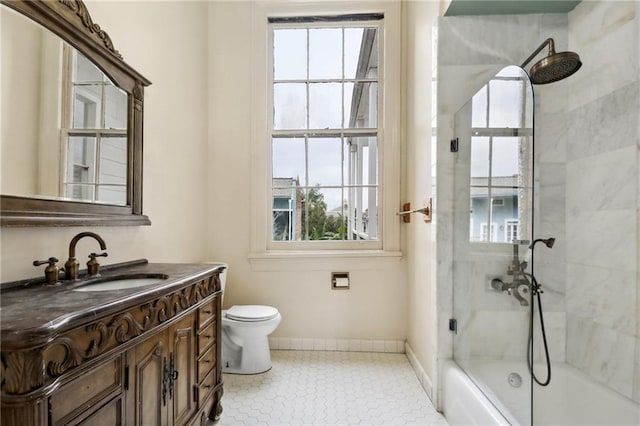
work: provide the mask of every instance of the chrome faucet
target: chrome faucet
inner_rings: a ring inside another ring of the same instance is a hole
[[[69,257],[64,266],[65,276],[65,280],[77,280],[79,273],[79,264],[76,259],[76,246],[79,240],[85,237],[92,237],[98,242],[102,250],[106,250],[106,243],[98,234],[91,232],[81,232],[72,239],[69,246]],[[93,271],[95,276],[98,272],[96,267]],[[95,262],[95,253],[93,259]],[[106,256],[106,253],[102,254]]]
[[[519,254],[518,244],[513,244],[513,255],[511,263],[507,269],[507,275],[513,276],[511,283],[505,282],[499,278],[495,278],[491,280],[491,287],[497,291],[506,292],[516,298],[521,306],[527,306],[530,304],[524,296],[527,295],[532,287],[525,271],[527,266],[527,261],[520,261]]]

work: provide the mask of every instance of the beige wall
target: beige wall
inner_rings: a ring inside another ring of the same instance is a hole
[[[412,208],[424,207],[431,195],[431,148],[432,98],[431,75],[432,67],[432,26],[438,14],[438,4],[434,2],[408,1],[403,6],[403,24],[404,44],[403,48],[405,73],[404,96],[404,122],[406,149],[406,199],[412,203]],[[432,380],[435,375],[436,336],[435,321],[435,284],[431,282],[431,264],[432,225],[424,222],[421,216],[413,214],[411,223],[405,226],[408,297],[408,324],[407,341],[427,376]],[[423,385],[428,388],[430,384],[423,381]]]
[[[404,260],[373,258],[329,259],[323,258],[300,259],[283,262],[264,261],[259,265],[251,265],[248,259],[251,248],[251,202],[250,198],[251,172],[252,104],[255,94],[252,90],[252,58],[246,53],[253,51],[251,27],[254,2],[215,2],[210,4],[209,49],[211,83],[210,96],[209,162],[217,165],[209,170],[210,198],[210,223],[208,243],[211,260],[224,260],[230,264],[228,283],[224,305],[255,303],[271,304],[280,310],[284,319],[273,336],[287,338],[404,340],[406,336],[407,300]],[[335,291],[330,288],[330,271],[350,271],[351,289],[347,291]]]
[[[42,272],[31,265],[32,260],[54,256],[63,261],[67,258],[69,241],[76,233],[86,230],[98,232],[106,240],[109,256],[100,263],[107,264],[144,257],[154,261],[199,261],[205,259],[206,195],[206,128],[207,89],[206,58],[206,2],[112,2],[88,1],[87,5],[95,22],[109,33],[115,46],[129,63],[153,83],[145,92],[144,153],[144,212],[149,215],[153,224],[149,227],[107,227],[37,228],[33,229],[1,228],[1,282],[36,276]],[[97,249],[96,243],[85,239],[78,244],[78,257]]]
[[[408,337],[421,364],[428,370],[431,364],[432,334],[431,287],[429,283],[429,255],[430,227],[414,215],[412,224],[406,226],[406,258],[315,258],[258,266],[249,264],[250,240],[251,107],[253,98],[250,52],[252,48],[251,2],[88,2],[94,20],[106,29],[127,61],[154,83],[145,92],[144,209],[154,224],[150,227],[92,228],[106,239],[110,256],[104,264],[144,257],[154,261],[225,261],[231,264],[225,306],[237,303],[265,303],[277,306],[284,318],[274,336],[286,337],[403,340]],[[403,187],[396,189],[417,208],[430,196],[429,166],[430,122],[431,16],[438,7],[430,2],[406,2],[407,9],[406,92],[407,131],[403,138]],[[3,229],[2,234],[2,282],[39,275],[30,261],[51,256],[66,259],[69,239],[84,228]],[[330,290],[330,271],[350,271],[352,289],[345,291]],[[94,242],[82,240],[77,248],[81,255],[95,249]]]

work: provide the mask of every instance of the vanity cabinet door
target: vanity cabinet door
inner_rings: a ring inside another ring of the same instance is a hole
[[[155,335],[140,343],[129,351],[129,386],[127,392],[127,425],[145,426],[150,425],[168,425],[167,405],[168,393],[165,385],[169,359],[169,346],[168,331],[165,331]]]
[[[170,417],[174,424],[185,424],[197,411],[198,407],[196,401],[194,401],[193,388],[195,381],[196,346],[195,342],[196,338],[194,329],[195,325],[195,320],[194,315],[189,315],[177,323],[170,331],[172,335],[172,351],[170,355],[170,365],[173,365],[172,382],[170,385],[170,397],[172,401],[171,407],[172,412]]]
[[[184,317],[168,329],[145,340],[129,351],[130,384],[127,399],[127,425],[145,426],[152,425],[184,425],[199,410],[193,394],[193,387],[196,383],[195,374],[196,351],[195,332],[195,315],[191,314]]]

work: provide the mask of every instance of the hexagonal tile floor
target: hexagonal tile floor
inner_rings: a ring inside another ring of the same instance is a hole
[[[224,375],[223,411],[219,426],[286,425],[425,425],[444,426],[448,424],[442,415],[435,410],[419,383],[407,359],[404,354],[318,351],[276,351],[271,351],[273,368],[266,373],[255,375]]]

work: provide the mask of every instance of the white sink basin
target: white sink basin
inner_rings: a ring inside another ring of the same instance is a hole
[[[74,291],[85,292],[108,291],[126,289],[149,286],[163,281],[169,277],[160,275],[151,277],[145,276],[141,277],[121,278],[115,277],[111,279],[101,280],[97,282],[84,285],[72,290]]]

